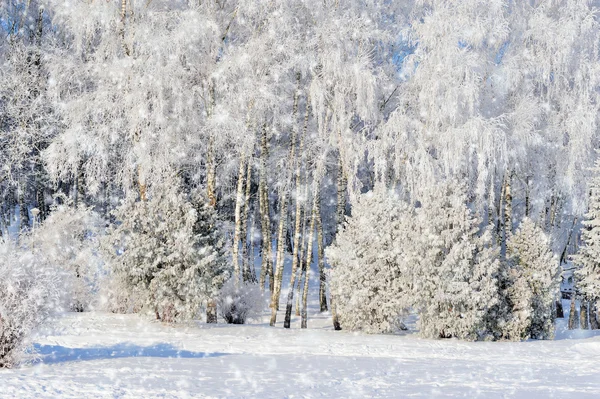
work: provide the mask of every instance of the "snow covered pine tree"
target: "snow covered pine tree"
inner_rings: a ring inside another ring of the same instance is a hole
[[[512,339],[524,339],[528,338],[541,339],[551,339],[554,334],[554,318],[552,306],[558,290],[558,261],[553,255],[550,247],[548,238],[541,228],[537,227],[531,219],[524,218],[515,234],[510,235],[507,244],[507,261],[512,274],[512,285],[509,296],[512,307],[512,316],[507,326],[512,326],[508,336]],[[518,315],[523,312],[527,314],[525,318]],[[514,322],[518,319],[526,322]]]
[[[190,320],[199,316],[201,308],[218,295],[219,290],[230,274],[229,266],[224,255],[223,241],[218,235],[215,212],[200,199],[195,206],[171,184],[155,188],[149,200],[141,202],[129,197],[115,212],[115,217],[120,222],[111,228],[105,244],[105,252],[116,278],[123,283],[129,297],[137,298],[137,306],[155,314],[157,318],[170,322]]]
[[[407,238],[411,236],[413,215],[408,205],[380,187],[373,192],[369,192],[360,196],[353,207],[352,216],[347,218],[334,243],[326,249],[326,255],[331,266],[329,278],[332,295],[336,298],[338,315],[343,329],[360,330],[370,333],[381,333],[392,332],[402,327],[402,317],[410,306],[411,294],[409,290],[411,275],[407,273],[411,266],[403,256],[406,248],[409,244]]]
[[[491,234],[487,231],[479,235],[479,221],[468,207],[465,186],[460,184],[444,183],[426,190],[420,205],[417,209],[417,230],[412,232],[418,244],[412,247],[421,255],[414,257],[415,281],[414,291],[419,318],[418,327],[422,336],[430,338],[445,338],[454,337],[467,340],[483,339],[489,337],[488,313],[498,301],[498,293],[496,277],[499,266],[496,249],[493,244]]]
[[[589,200],[588,209],[583,223],[584,227],[581,234],[581,239],[583,243],[578,252],[574,257],[574,262],[579,266],[575,273],[576,284],[578,289],[582,294],[585,300],[589,301],[591,304],[590,320],[593,327],[597,326],[597,303],[600,298],[600,160],[597,160],[593,169],[594,175],[589,184]]]

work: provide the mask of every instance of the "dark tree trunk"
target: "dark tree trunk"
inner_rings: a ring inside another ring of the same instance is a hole
[[[600,328],[599,327],[597,315],[597,302],[595,301],[591,301],[590,305],[589,316],[590,323],[590,327],[592,330],[596,330]]]
[[[587,302],[582,300],[580,306],[580,329],[585,330],[589,329],[588,324],[588,315],[589,309],[588,304]]]
[[[559,318],[564,318],[564,312],[561,299],[557,299],[555,303],[556,309],[556,317]]]
[[[569,316],[568,329],[570,330],[577,329],[578,327],[578,317],[575,304],[575,296],[573,295],[571,299],[571,302]]]

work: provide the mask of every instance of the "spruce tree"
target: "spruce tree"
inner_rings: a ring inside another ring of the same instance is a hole
[[[402,327],[401,320],[411,301],[410,285],[411,277],[409,273],[411,264],[406,257],[406,249],[410,247],[409,240],[413,233],[412,222],[414,218],[409,206],[380,187],[376,187],[375,191],[361,195],[352,210],[352,216],[347,218],[334,243],[326,249],[327,258],[332,267],[330,271],[330,290],[337,303],[337,312],[341,324],[344,329],[365,331],[369,333],[392,332]]]
[[[215,212],[201,200],[192,204],[173,186],[155,188],[149,200],[143,201],[129,198],[114,212],[117,223],[111,227],[105,244],[106,254],[116,278],[121,281],[129,297],[137,298],[141,307],[155,313],[156,317],[169,322],[192,319],[199,316],[200,309],[218,295],[219,290],[230,274],[223,249],[223,239],[219,237]]]
[[[495,277],[499,267],[496,250],[493,245],[489,231],[479,235],[479,221],[468,207],[464,185],[448,183],[428,190],[421,201],[422,206],[417,209],[417,229],[414,233],[419,244],[415,245],[421,255],[412,266],[416,269],[414,293],[415,293],[419,315],[419,329],[422,336],[432,338],[445,338],[454,337],[462,339],[473,340],[485,338],[489,334],[488,314],[498,300],[498,291]]]
[[[594,310],[597,302],[600,297],[600,159],[598,159],[593,169],[594,175],[589,184],[589,198],[588,209],[583,222],[584,227],[581,234],[582,245],[573,260],[578,267],[575,273],[575,283],[578,291],[582,296],[582,300],[586,300],[591,303]]]
[[[525,218],[521,223],[516,233],[510,236],[507,245],[507,260],[514,276],[509,296],[512,303],[512,320],[521,318],[520,313],[529,307],[529,314],[528,321],[521,330],[513,330],[510,339],[522,338],[549,339],[553,337],[554,331],[554,320],[553,303],[558,291],[558,261],[551,252],[548,238],[541,228],[537,227],[531,219]]]

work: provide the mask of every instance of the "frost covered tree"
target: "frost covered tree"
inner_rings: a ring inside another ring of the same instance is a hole
[[[168,322],[187,320],[198,317],[201,309],[218,294],[219,290],[230,274],[229,266],[224,255],[223,240],[220,236],[214,211],[201,199],[195,205],[186,199],[185,195],[179,192],[175,185],[169,185],[159,190],[153,190],[148,201],[126,200],[114,213],[117,223],[112,226],[106,239],[104,252],[115,279],[120,282],[130,297],[138,300],[137,306],[154,313],[159,318]]]
[[[507,327],[508,339],[524,339],[528,338],[541,339],[551,339],[554,334],[554,322],[553,305],[558,289],[558,260],[554,257],[550,248],[549,238],[530,218],[524,218],[515,234],[511,235],[507,243],[507,260],[512,275],[510,279],[509,292],[511,317]]]
[[[446,338],[453,337],[470,340],[482,339],[489,335],[488,314],[499,299],[496,275],[499,268],[498,254],[489,231],[479,234],[479,220],[468,207],[463,185],[446,183],[430,189],[420,200],[421,205],[417,210],[416,229],[412,234],[417,244],[412,247],[417,253],[414,258],[415,262],[412,266],[416,271],[413,290],[415,294],[417,311],[419,316],[418,326],[421,336],[433,338]]]
[[[378,191],[362,194],[354,204],[351,217],[348,217],[337,237],[335,243],[326,249],[326,256],[332,267],[329,274],[330,289],[336,301],[337,311],[342,328],[352,330],[360,330],[370,333],[393,332],[401,327],[402,319],[411,305],[412,265],[405,255],[412,242],[411,232],[414,227],[414,215],[409,206],[394,195],[380,187]]]

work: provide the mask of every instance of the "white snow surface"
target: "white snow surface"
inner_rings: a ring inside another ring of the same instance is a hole
[[[559,320],[556,341],[500,342],[463,342],[455,340],[423,340],[414,335],[371,335],[332,330],[330,315],[310,314],[308,330],[299,329],[299,318],[294,318],[291,330],[282,329],[283,312],[276,327],[269,327],[267,316],[253,324],[242,326],[196,324],[184,326],[165,325],[140,316],[93,312],[66,314],[40,331],[34,340],[39,359],[36,363],[15,369],[0,371],[0,398],[398,398],[413,397],[436,398],[452,397],[481,398],[597,398],[600,391],[600,337],[589,331],[564,331],[564,320]]]

